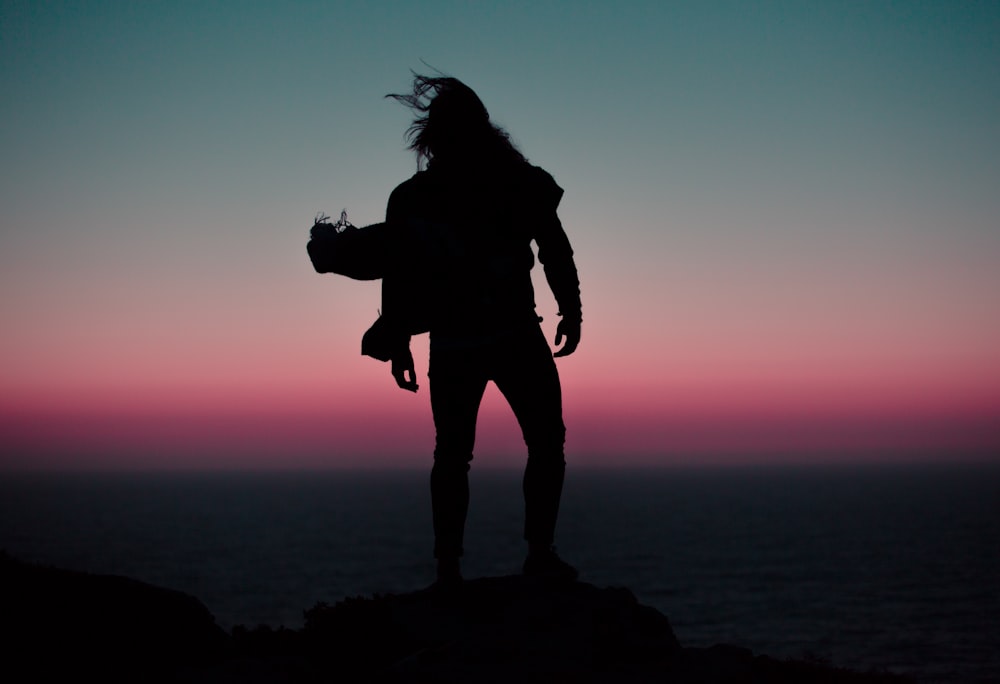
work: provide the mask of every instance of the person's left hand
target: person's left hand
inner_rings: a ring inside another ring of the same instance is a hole
[[[391,359],[391,370],[393,377],[400,388],[413,392],[418,391],[418,385],[416,381],[416,376],[413,358],[408,345],[406,347],[394,354]]]
[[[564,318],[559,321],[557,327],[555,341],[557,347],[565,341],[562,347],[553,354],[554,357],[563,357],[572,354],[576,349],[580,341],[581,335],[581,320],[578,318]]]

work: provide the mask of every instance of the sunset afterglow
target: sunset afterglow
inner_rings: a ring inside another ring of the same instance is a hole
[[[993,4],[657,3],[551,3],[517,10],[436,1],[392,10],[356,3],[253,7],[4,4],[1,10],[0,201],[0,469],[426,467],[434,444],[426,379],[427,339],[413,342],[421,390],[415,395],[397,390],[386,366],[360,354],[360,337],[379,312],[379,284],[314,273],[304,249],[314,214],[347,211],[358,226],[382,221],[389,192],[416,170],[403,138],[409,112],[382,96],[408,87],[411,69],[439,68],[469,82],[531,161],[547,168],[566,192],[559,212],[576,252],[583,294],[583,339],[577,354],[561,360],[569,461],[595,466],[893,459],[997,458],[1000,453],[1000,118],[1000,9]],[[477,464],[520,464],[524,448],[509,410],[491,388],[481,414]],[[536,271],[537,307],[551,341],[557,320],[555,302]]]

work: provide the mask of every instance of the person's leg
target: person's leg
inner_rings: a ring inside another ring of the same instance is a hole
[[[436,433],[434,463],[431,473],[431,489],[433,524],[435,536],[434,556],[438,560],[439,580],[446,581],[460,578],[459,559],[463,554],[463,537],[469,502],[468,472],[473,455],[477,414],[487,381],[485,373],[475,355],[464,351],[432,351],[428,373],[433,417]]]
[[[539,557],[545,554],[546,560],[557,561],[552,549],[565,473],[564,443],[565,429],[562,417],[561,389],[557,370],[551,351],[540,330],[499,351],[493,367],[493,379],[509,403],[520,425],[529,452],[523,480],[525,507],[525,538],[529,545],[530,556]],[[576,574],[566,565],[558,573],[564,575]]]

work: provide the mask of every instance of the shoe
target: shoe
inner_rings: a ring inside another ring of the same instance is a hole
[[[523,564],[523,572],[524,576],[564,581],[575,581],[579,576],[578,570],[560,558],[553,547],[543,551],[530,553]]]

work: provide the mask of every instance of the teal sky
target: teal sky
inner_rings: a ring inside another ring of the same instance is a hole
[[[38,436],[20,429],[25,415],[134,411],[212,411],[247,405],[270,416],[321,400],[425,417],[426,406],[397,395],[385,369],[358,355],[359,338],[378,308],[378,287],[311,273],[304,245],[314,214],[345,209],[359,226],[382,220],[389,191],[416,170],[403,138],[409,113],[383,95],[407,90],[411,71],[437,68],[471,84],[530,160],[548,169],[567,191],[560,213],[576,249],[583,282],[585,326],[580,352],[561,363],[567,394],[567,422],[591,425],[606,401],[645,425],[640,452],[671,451],[670,435],[657,429],[664,417],[750,416],[806,406],[815,415],[939,420],[949,435],[980,434],[976,445],[1000,446],[1000,130],[1000,4],[993,2],[0,2],[0,277],[0,415],[8,442],[27,449]],[[555,305],[541,293],[539,311],[552,325]]]

